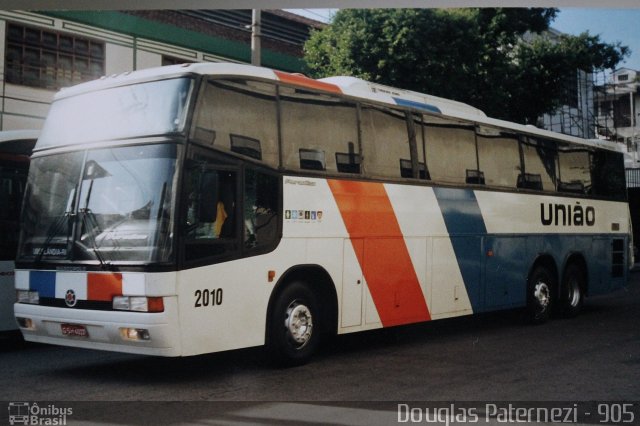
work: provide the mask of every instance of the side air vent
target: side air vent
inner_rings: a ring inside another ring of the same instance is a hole
[[[624,239],[612,239],[612,269],[611,273],[613,278],[624,276],[624,270],[625,266],[624,255],[625,248]]]

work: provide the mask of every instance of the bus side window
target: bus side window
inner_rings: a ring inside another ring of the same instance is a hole
[[[445,183],[462,184],[467,184],[467,170],[479,171],[476,148],[476,140],[475,127],[469,123],[447,118],[432,116],[425,116],[424,129],[426,140],[426,148],[427,168],[433,180]]]
[[[590,192],[592,184],[591,181],[590,150],[582,148],[573,147],[566,144],[558,144],[559,149],[558,154],[558,191],[579,194],[585,194]]]
[[[189,234],[193,239],[203,239],[222,238],[231,234],[229,230],[230,224],[233,220],[233,211],[235,203],[235,172],[221,172],[213,170],[197,169],[191,176],[190,181],[189,204],[187,216],[187,226],[192,228]]]
[[[276,175],[260,171],[250,167],[246,167],[244,177],[243,211],[244,235],[244,245],[246,249],[257,249],[272,245],[278,238],[278,221],[279,179]]]
[[[595,196],[621,201],[625,201],[627,197],[626,179],[625,175],[624,158],[620,153],[604,150],[600,150],[592,154],[591,159],[591,168],[592,184],[590,189],[590,193]]]
[[[218,170],[211,167],[207,164],[200,163],[186,171],[185,182],[185,190],[187,207],[185,228],[186,246],[185,256],[187,260],[196,260],[200,258],[215,256],[222,256],[237,252],[239,248],[236,229],[236,215],[237,173],[232,170]]]
[[[481,125],[476,127],[479,167],[483,172],[485,185],[512,189],[517,186],[518,179],[521,179],[521,162],[517,135],[506,132],[500,129]]]
[[[367,174],[374,177],[386,177],[391,178],[412,177],[413,173],[410,160],[408,169],[403,172],[402,159],[406,159],[411,159],[411,153],[405,113],[402,111],[367,105],[363,105],[361,125],[362,130],[363,160],[363,166]]]
[[[276,90],[273,84],[249,80],[220,80],[209,80],[199,93],[194,115],[193,125],[190,137],[194,142],[262,161],[272,167],[279,166]]]
[[[358,118],[356,105],[334,96],[317,93],[298,88],[280,86],[282,142],[283,148],[283,166],[288,169],[297,170],[309,170],[332,173],[342,172],[344,164],[340,163],[341,157],[332,154],[343,152],[350,142],[353,143],[349,152],[353,152],[353,157],[361,155],[357,152],[358,144],[353,142],[358,141]],[[355,165],[353,163],[346,173],[354,173]]]
[[[556,190],[557,170],[557,152],[553,144],[548,141],[541,139],[537,139],[530,137],[525,137],[520,144],[524,161],[524,176],[540,176],[540,184],[538,184],[541,190],[548,192],[553,192]]]

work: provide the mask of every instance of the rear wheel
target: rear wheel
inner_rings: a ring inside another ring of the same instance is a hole
[[[301,282],[294,282],[286,287],[278,296],[274,304],[269,326],[268,349],[272,358],[277,364],[290,366],[303,364],[309,361],[318,347],[321,327],[317,298],[307,285]]]
[[[542,265],[537,265],[529,276],[527,288],[527,317],[530,322],[534,324],[541,324],[545,322],[549,319],[552,306],[555,283],[554,276],[548,268]]]
[[[580,313],[583,307],[586,284],[585,281],[585,275],[583,269],[574,263],[568,265],[565,271],[562,284],[559,303],[560,312],[567,317],[573,317]]]

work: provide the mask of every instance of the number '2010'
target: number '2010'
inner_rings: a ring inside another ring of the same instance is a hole
[[[202,290],[199,289],[195,291],[195,307],[201,307],[214,306],[221,305],[223,301],[223,289],[216,289],[210,290],[206,289]]]

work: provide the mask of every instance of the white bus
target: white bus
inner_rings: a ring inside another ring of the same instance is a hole
[[[14,310],[26,341],[163,356],[184,356],[264,345],[277,357],[294,365],[309,360],[323,335],[347,333],[524,306],[534,322],[544,322],[553,310],[570,316],[579,312],[585,298],[625,286],[629,261],[630,227],[622,155],[589,141],[485,117],[481,111],[460,103],[344,77],[317,80],[252,66],[229,64],[189,64],[125,73],[61,91],[55,98],[33,155],[23,213],[16,279],[18,301]]]
[[[18,228],[21,204],[26,184],[29,164],[29,157],[35,144],[39,132],[35,130],[13,130],[9,131],[0,131],[0,334],[15,334],[18,328],[14,316],[13,307],[15,300],[14,273],[15,261],[19,235]]]

